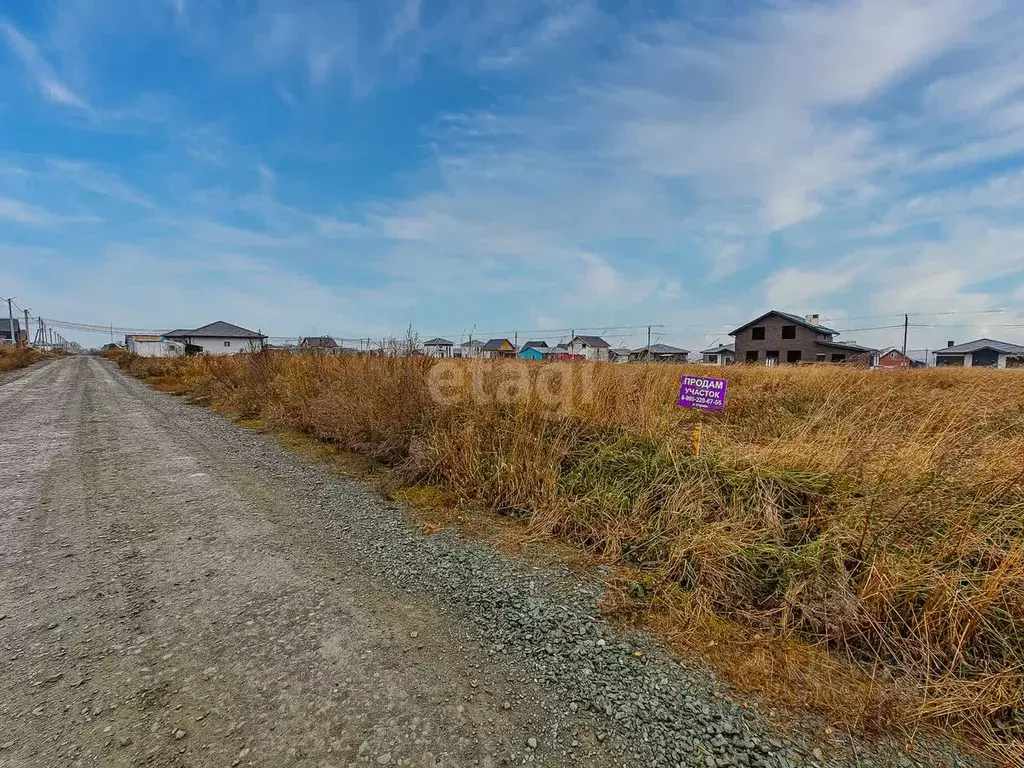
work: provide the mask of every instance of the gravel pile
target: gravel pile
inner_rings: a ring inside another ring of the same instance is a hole
[[[919,745],[912,758],[892,744],[868,744],[844,735],[824,736],[825,724],[808,717],[803,727],[778,730],[755,706],[745,709],[732,699],[709,670],[676,661],[645,632],[620,633],[601,618],[598,604],[602,591],[599,579],[562,567],[535,568],[451,530],[425,537],[414,526],[414,514],[401,505],[383,500],[377,492],[365,484],[338,477],[324,467],[281,451],[272,439],[239,428],[211,412],[150,392],[161,411],[187,409],[190,428],[223,443],[242,462],[274,477],[305,503],[324,509],[323,534],[346,539],[373,580],[430,598],[453,614],[453,621],[472,628],[466,643],[477,643],[488,656],[509,659],[509,668],[532,670],[533,679],[557,694],[558,707],[550,712],[552,719],[567,724],[565,736],[540,746],[573,756],[583,765],[595,750],[610,750],[624,765],[777,768],[839,766],[913,768],[969,768],[980,764],[942,743]],[[535,744],[524,733],[522,751],[513,756],[525,762],[542,761]],[[596,734],[596,743],[581,744],[570,724],[587,722]]]

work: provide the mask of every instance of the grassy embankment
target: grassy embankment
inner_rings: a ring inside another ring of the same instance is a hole
[[[32,365],[44,359],[45,355],[37,350],[30,348],[24,349],[20,348],[16,348],[10,345],[5,345],[0,348],[0,373],[2,373]]]
[[[549,401],[567,388],[550,367],[529,363],[485,364],[440,376],[427,360],[274,354],[177,360],[120,359],[127,371],[241,417],[262,419],[272,428],[294,430],[395,466],[408,483],[441,488],[449,499],[521,517],[526,532],[569,542],[621,575],[608,608],[661,632],[678,650],[706,658],[736,684],[788,704],[813,708],[845,727],[867,732],[921,724],[953,726],[1009,756],[1024,754],[1024,373],[983,370],[934,370],[882,373],[831,367],[729,368],[729,410],[704,419],[704,448],[699,459],[690,454],[692,414],[674,406],[679,377],[685,366],[571,366],[574,391],[566,406],[553,409]]]

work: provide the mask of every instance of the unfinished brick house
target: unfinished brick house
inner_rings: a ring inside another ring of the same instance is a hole
[[[735,338],[735,361],[739,364],[757,364],[761,365],[823,363],[844,363],[870,368],[876,350],[850,343],[843,343],[833,340],[839,332],[820,325],[818,314],[803,317],[783,312],[771,310],[729,333]]]

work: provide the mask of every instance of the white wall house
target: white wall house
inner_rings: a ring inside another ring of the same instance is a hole
[[[223,321],[218,321],[193,330],[181,329],[164,334],[163,338],[168,341],[175,341],[186,345],[186,352],[219,356],[256,352],[262,349],[267,337],[261,333],[252,331]]]
[[[599,336],[591,336],[577,335],[568,343],[566,351],[570,354],[582,356],[588,360],[593,361],[609,361],[611,345]]]

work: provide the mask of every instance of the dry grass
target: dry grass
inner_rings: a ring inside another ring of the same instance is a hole
[[[9,345],[0,346],[0,373],[26,367],[34,364],[44,359],[44,354],[32,348],[19,348]]]
[[[836,367],[729,368],[720,372],[730,380],[728,411],[705,418],[703,455],[690,456],[690,414],[674,406],[682,366],[549,366],[521,363],[436,367],[422,358],[338,357],[268,353],[234,358],[169,360],[121,359],[122,366],[160,386],[394,465],[408,482],[435,486],[448,497],[522,518],[530,533],[566,541],[628,574],[614,608],[659,629],[681,647],[699,650],[748,686],[794,704],[812,706],[846,726],[863,730],[928,723],[959,727],[1020,758],[1024,723],[1024,373],[978,369],[868,372]],[[574,394],[555,407],[538,394],[571,388]]]

